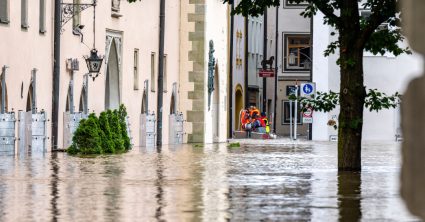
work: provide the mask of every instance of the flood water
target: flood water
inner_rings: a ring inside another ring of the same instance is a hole
[[[224,144],[196,147],[192,145],[166,146],[159,150],[134,147],[131,152],[122,155],[87,158],[72,157],[64,153],[56,153],[27,157],[0,155],[0,221],[229,221],[398,221],[419,221],[409,213],[399,195],[399,182],[400,156],[399,143],[371,143],[363,145],[363,169],[361,173],[338,173],[336,143],[306,143],[297,145],[264,144],[260,145],[243,145],[239,148],[229,148]]]

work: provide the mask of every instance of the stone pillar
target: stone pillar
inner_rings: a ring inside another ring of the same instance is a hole
[[[408,88],[403,97],[402,111],[403,146],[402,151],[402,155],[401,190],[401,194],[405,201],[409,210],[415,215],[425,219],[425,190],[424,188],[425,180],[425,116],[419,112],[425,109],[425,75],[415,79],[409,84]],[[411,48],[423,55],[425,54],[425,31],[424,27],[425,21],[425,1],[421,0],[402,0],[403,26],[404,32],[409,41]]]

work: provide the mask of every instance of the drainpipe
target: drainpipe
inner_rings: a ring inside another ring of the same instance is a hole
[[[276,26],[275,31],[276,33],[275,38],[275,72],[274,91],[274,106],[273,125],[273,130],[275,134],[277,134],[276,130],[277,122],[276,124],[277,116],[277,102],[278,96],[277,96],[278,76],[278,60],[279,62],[278,55],[278,46],[279,40],[278,42],[279,32],[279,27],[278,23],[279,19],[279,7],[276,7],[276,18],[275,24]]]
[[[311,40],[310,53],[311,62],[310,71],[310,82],[314,81],[313,80],[313,62],[314,58],[313,51],[313,34],[314,36],[313,21],[314,17],[312,16],[310,20],[310,36],[311,34],[310,42]],[[313,123],[311,123],[307,125],[309,130],[308,139],[311,140],[312,140],[312,127]]]
[[[61,18],[61,0],[55,0],[54,21],[54,47],[53,76],[52,107],[52,123],[51,148],[53,150],[57,149],[58,141],[58,121],[59,99],[59,93],[60,71],[60,40]]]
[[[249,41],[248,34],[249,21],[248,16],[245,19],[245,54],[244,52],[245,58],[244,76],[245,82],[244,81],[245,99],[245,108],[248,107],[249,100],[248,97],[248,59],[248,39]]]
[[[235,15],[231,14],[230,29],[230,52],[229,71],[229,101],[228,99],[229,107],[229,128],[228,137],[232,139],[233,131],[233,82],[233,59],[234,59],[233,55],[234,51],[233,47],[234,35],[234,16]],[[232,13],[234,9],[234,2],[232,2],[231,5]]]
[[[264,11],[263,22],[263,61],[267,59],[267,9],[266,7]],[[263,90],[262,88],[263,94],[263,102],[262,111],[265,112],[266,112],[267,96],[267,77],[263,77]],[[261,68],[265,69],[266,67],[266,65],[265,65]],[[271,66],[270,68],[272,68]]]
[[[158,82],[158,87],[157,108],[157,145],[160,146],[162,145],[162,129],[163,99],[163,73],[164,69],[163,65],[164,49],[165,24],[165,0],[161,0],[160,3],[160,17],[159,48],[159,55]]]

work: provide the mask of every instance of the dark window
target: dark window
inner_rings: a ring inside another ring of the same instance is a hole
[[[0,0],[0,23],[3,23],[8,24],[10,22],[9,17],[9,0]]]
[[[21,27],[25,29],[27,29],[29,27],[28,22],[28,0],[21,0]]]
[[[73,21],[73,26],[74,28],[80,25],[82,25],[81,22],[81,14],[79,4],[82,2],[79,0],[73,0],[74,8],[73,7],[74,12]]]
[[[281,124],[283,125],[290,124],[290,101],[283,101],[282,99],[282,109]],[[299,101],[297,104],[298,109],[297,110],[297,123],[300,124],[301,124],[301,107]],[[295,103],[296,102],[292,101],[292,120],[294,124],[295,118]]]
[[[41,33],[45,33],[46,31],[46,7],[45,0],[40,0],[39,3],[40,3],[39,8],[40,6],[39,15],[39,32]]]
[[[310,58],[311,52],[311,36],[307,34],[289,34],[284,36],[284,47],[285,45],[284,54],[284,71],[309,71],[311,68],[311,56]]]

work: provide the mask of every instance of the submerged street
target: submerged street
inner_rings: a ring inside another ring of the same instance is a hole
[[[35,154],[31,157],[18,157],[2,155],[0,163],[0,221],[91,221],[98,220],[113,221],[224,221],[228,220],[237,221],[358,221],[419,221],[410,215],[399,195],[400,143],[366,143],[363,148],[363,173],[338,173],[336,143],[299,142],[295,145],[282,145],[287,142],[278,140],[268,144],[255,145],[256,141],[242,142],[241,147],[229,148],[227,144],[166,146],[160,150],[134,147],[131,152],[121,155],[81,158],[69,156],[64,153],[49,153],[44,156]]]

